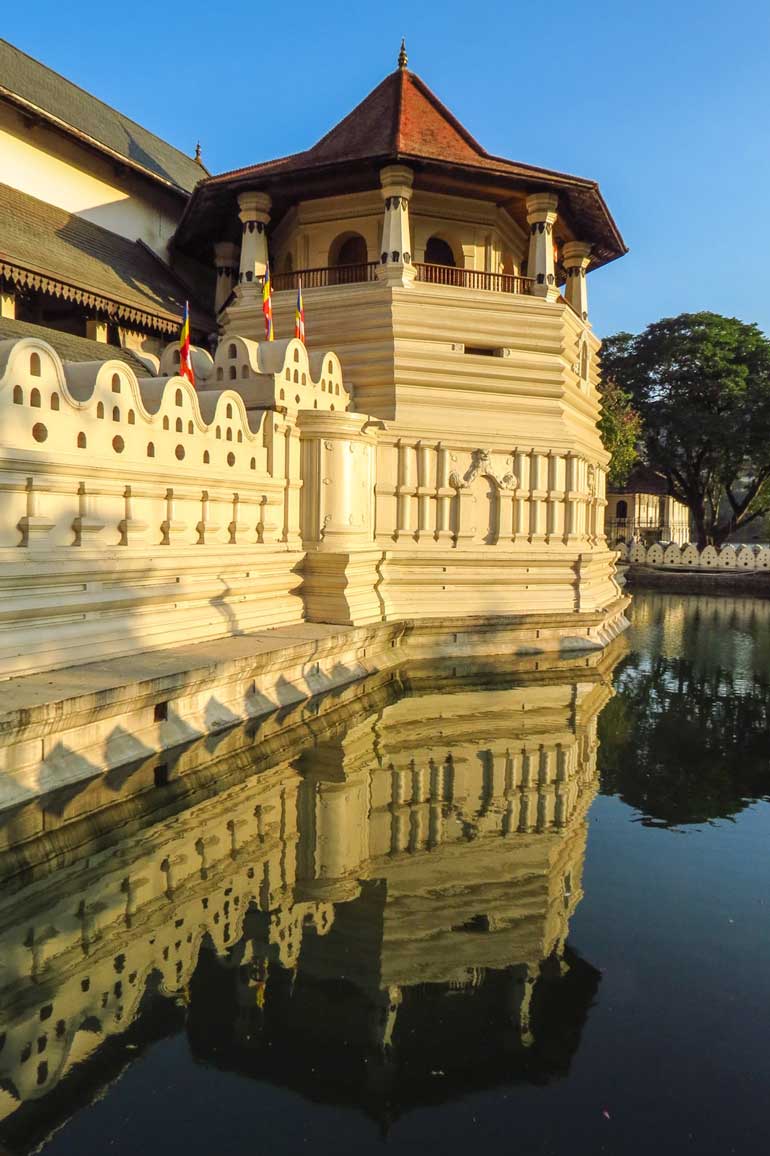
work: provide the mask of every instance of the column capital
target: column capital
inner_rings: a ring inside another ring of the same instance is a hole
[[[407,201],[411,198],[414,176],[413,171],[405,165],[389,165],[380,170],[381,192],[384,200],[393,197],[404,197]]]
[[[263,191],[250,190],[238,194],[239,214],[240,220],[245,224],[253,222],[258,222],[265,225],[270,221],[271,196]]]
[[[529,195],[526,199],[527,220],[530,225],[543,224],[553,225],[557,217],[558,203],[558,195],[550,192],[540,192]]]
[[[229,241],[221,241],[215,243],[213,247],[214,251],[215,265],[216,269],[238,269],[239,259],[239,248],[237,244]]]
[[[578,241],[571,241],[565,243],[562,248],[561,257],[564,268],[568,271],[573,269],[582,270],[586,270],[590,262],[592,250],[592,246],[590,243]]]

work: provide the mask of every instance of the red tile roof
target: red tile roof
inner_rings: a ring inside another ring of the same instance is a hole
[[[356,160],[403,156],[518,173],[542,172],[529,166],[518,164],[490,155],[418,76],[404,68],[399,68],[388,76],[357,106],[310,149],[284,157],[216,175],[205,181],[206,186],[238,177],[270,175]]]
[[[186,208],[175,239],[181,248],[203,253],[216,231],[220,238],[231,234],[235,196],[240,189],[266,188],[273,199],[274,222],[295,200],[372,187],[372,171],[387,163],[402,161],[415,169],[415,185],[503,202],[527,192],[550,187],[559,193],[561,210],[571,217],[576,232],[594,245],[594,268],[621,255],[627,249],[594,181],[496,157],[485,150],[417,75],[400,66],[311,148],[301,152],[212,176],[200,182]]]

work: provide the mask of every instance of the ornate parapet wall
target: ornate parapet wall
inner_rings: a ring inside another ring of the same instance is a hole
[[[603,461],[582,433],[570,442],[565,427],[544,425],[539,441],[510,441],[468,412],[465,433],[436,432],[441,420],[427,422],[424,434],[354,412],[335,353],[311,354],[299,340],[258,342],[230,335],[221,341],[214,356],[195,350],[197,389],[174,373],[179,351],[170,345],[157,359],[147,357],[148,377],[139,378],[121,360],[63,364],[52,348],[34,337],[0,343],[0,623],[0,678],[299,622],[357,625],[412,619],[550,616],[540,645],[601,646],[623,627],[622,604],[603,530],[605,483]],[[531,412],[522,433],[534,432]]]
[[[208,371],[197,392],[187,380],[173,376],[138,378],[122,361],[64,365],[48,344],[30,338],[0,344],[0,562],[2,566],[0,672],[3,676],[301,620],[300,457],[295,398],[320,408],[347,404],[334,354],[312,369],[300,342],[281,342],[261,357],[256,343],[229,341],[219,349],[214,363],[198,352],[198,370]],[[220,376],[238,389],[211,388]],[[159,367],[171,369],[169,349]]]
[[[680,546],[675,543],[663,544],[659,542],[647,547],[640,541],[630,546],[621,542],[617,547],[619,561],[628,563],[633,566],[644,566],[670,570],[759,572],[770,572],[770,545],[725,545],[719,550],[711,545],[699,550],[697,546],[690,543]]]

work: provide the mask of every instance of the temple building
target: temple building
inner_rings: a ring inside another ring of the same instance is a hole
[[[690,540],[690,510],[669,493],[669,487],[665,476],[649,467],[642,464],[635,467],[623,485],[611,487],[607,494],[606,529],[609,545],[639,541],[649,546],[657,542],[683,545]]]
[[[156,695],[151,655],[173,651],[163,705],[192,733],[232,724],[289,695],[305,695],[394,661],[398,647],[542,651],[602,648],[628,624],[605,527],[607,453],[599,437],[599,342],[589,322],[588,274],[625,253],[625,245],[595,182],[490,155],[411,70],[403,46],[395,68],[351,113],[307,151],[217,175],[8,45],[1,45],[0,115],[3,313],[0,323],[0,559],[4,577],[0,679],[18,679],[28,740],[33,715],[29,676],[98,662],[105,687],[98,724],[108,734],[111,713]],[[179,376],[178,326],[184,300],[191,301],[195,382]],[[14,790],[37,788],[38,750],[27,741],[13,755]],[[55,720],[35,722],[49,747],[80,712],[58,707]],[[187,690],[193,666],[204,661],[213,708]],[[275,339],[266,340],[262,289],[270,269]],[[129,688],[121,658],[142,654],[140,687]],[[303,286],[305,339],[292,336],[298,286]],[[66,685],[74,703],[85,678],[77,671]]]

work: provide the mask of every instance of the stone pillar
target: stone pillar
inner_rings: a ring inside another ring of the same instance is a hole
[[[375,589],[379,579],[378,566],[382,556],[374,547],[374,505],[372,499],[375,475],[376,434],[365,415],[309,410],[298,413],[301,441],[301,526],[303,546],[307,553],[303,569],[303,593],[307,621],[356,625],[382,620],[382,611]]]
[[[239,194],[238,198],[240,219],[242,223],[242,239],[240,255],[239,281],[242,289],[264,278],[268,259],[267,228],[270,218],[271,197],[264,192],[250,191]]]
[[[557,217],[558,198],[556,194],[543,192],[530,195],[526,198],[527,218],[530,228],[530,240],[528,262],[528,277],[535,279],[531,289],[533,295],[542,297],[550,301],[558,300],[559,292],[556,283],[554,260],[553,230]]]
[[[412,255],[408,206],[412,194],[413,172],[403,165],[391,165],[381,170],[380,175],[384,205],[384,213],[380,260],[379,276],[388,282],[405,284],[414,280],[416,272],[412,264]]]
[[[440,445],[438,449],[437,462],[436,513],[436,528],[435,535],[436,541],[447,543],[452,541],[453,537],[451,522],[451,502],[454,497],[455,491],[449,486],[450,462],[450,452],[448,448]]]
[[[239,256],[237,246],[229,241],[215,243],[214,248],[216,275],[215,304],[215,314],[218,314],[228,300],[232,292],[238,276],[239,266]]]
[[[591,260],[591,244],[575,241],[565,243],[562,252],[562,260],[566,273],[566,299],[581,319],[587,322],[588,314],[586,272]]]
[[[416,493],[414,474],[414,468],[416,457],[416,448],[399,441],[398,447],[397,505],[396,538],[413,536],[412,513],[413,499]]]

